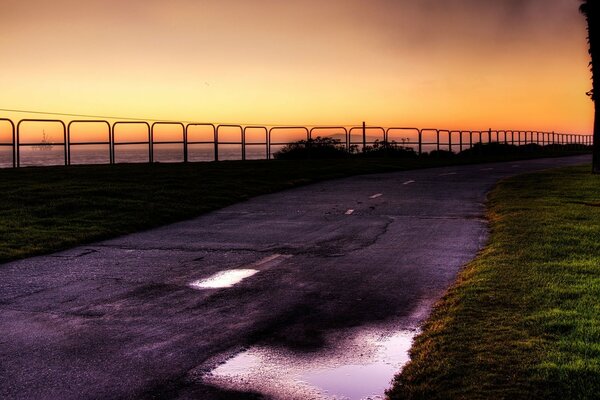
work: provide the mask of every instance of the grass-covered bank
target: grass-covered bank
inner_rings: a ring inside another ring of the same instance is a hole
[[[358,174],[499,160],[519,159],[562,154],[545,151],[538,153],[462,158],[361,158],[326,160],[257,161],[212,163],[111,165],[9,169],[0,170],[0,263],[33,255],[46,253],[84,243],[116,236],[192,217],[258,195],[316,181]]]
[[[463,270],[458,281],[437,305],[412,349],[412,359],[387,395],[394,399],[600,399],[600,176],[591,176],[589,167],[576,167],[520,176],[501,182],[489,197],[489,214],[492,232],[489,245],[480,256]]]

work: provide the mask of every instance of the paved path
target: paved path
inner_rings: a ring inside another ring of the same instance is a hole
[[[439,297],[453,281],[461,265],[473,258],[486,241],[487,227],[484,217],[486,192],[501,178],[523,172],[590,161],[590,156],[442,168],[355,177],[316,184],[258,198],[214,212],[200,218],[42,257],[0,265],[0,399],[81,399],[181,397],[234,398],[205,387],[186,383],[185,374],[219,353],[263,340],[299,349],[322,346],[322,332],[410,315],[417,308]],[[245,267],[261,271],[229,289],[196,290],[189,283],[226,269]]]

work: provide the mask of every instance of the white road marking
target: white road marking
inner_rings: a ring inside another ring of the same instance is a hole
[[[254,263],[253,266],[262,266],[262,265],[279,258],[284,256],[281,254],[273,254],[273,255],[266,257]]]
[[[345,215],[351,215],[353,214],[355,210],[351,209],[350,209],[346,211]]]
[[[274,254],[263,258],[253,263],[233,269],[218,272],[207,278],[191,282],[189,286],[195,289],[201,290],[204,289],[212,289],[229,288],[239,283],[243,280],[252,276],[261,271],[258,268],[270,263],[267,267],[272,267],[278,265],[293,256],[290,255]]]
[[[384,195],[382,193],[378,193],[376,194],[375,194],[371,196],[370,195],[370,199],[375,199]]]
[[[445,176],[456,175],[459,173],[455,172],[451,172],[449,173],[445,173],[438,175],[441,176]]]
[[[253,269],[235,269],[233,270],[228,270],[219,272],[205,279],[194,281],[189,285],[194,289],[208,289],[229,288],[260,271]]]
[[[414,180],[410,180],[405,182],[404,181],[403,185],[408,185],[416,182]]]

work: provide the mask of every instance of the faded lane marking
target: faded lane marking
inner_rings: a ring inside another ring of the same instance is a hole
[[[490,171],[495,169],[493,168],[485,168],[481,169],[481,171]]]
[[[447,176],[456,175],[459,173],[455,172],[451,172],[449,173],[445,173],[438,175],[441,176]]]
[[[413,180],[409,180],[409,181],[404,182],[403,185],[407,185],[417,182]]]
[[[378,193],[376,194],[375,194],[371,196],[370,195],[370,199],[375,199],[384,195],[382,193]]]
[[[274,266],[279,264],[285,260],[291,258],[291,255],[276,254],[272,254],[253,263],[242,266],[236,269],[221,271],[207,278],[192,282],[189,286],[197,290],[208,289],[229,288],[245,279],[250,277],[260,272],[257,268],[270,264],[269,266]]]
[[[229,288],[249,277],[254,275],[260,271],[252,269],[235,269],[233,270],[222,271],[205,279],[195,281],[190,284],[190,287],[197,289],[206,289]]]
[[[350,209],[346,211],[345,215],[351,215],[353,214],[355,210],[351,209]]]
[[[269,262],[284,256],[281,254],[273,254],[273,255],[266,257],[250,265],[253,266],[261,266]]]
[[[517,168],[521,166],[519,165],[512,165],[513,168]]]

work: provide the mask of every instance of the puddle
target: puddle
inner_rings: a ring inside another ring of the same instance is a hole
[[[235,269],[231,270],[222,271],[205,279],[195,281],[190,284],[191,287],[195,289],[206,289],[229,288],[260,271],[253,269]]]
[[[236,355],[200,378],[206,383],[231,390],[259,392],[275,399],[294,399],[350,400],[385,399],[384,391],[390,387],[393,378],[409,360],[408,353],[417,330],[405,330],[391,333],[376,329],[355,331],[350,337],[335,345],[336,349],[315,353],[296,353],[274,349],[264,346],[255,346]]]
[[[384,391],[389,388],[391,380],[409,360],[408,350],[409,351],[416,332],[412,331],[404,331],[386,338],[366,338],[372,342],[368,344],[377,348],[375,356],[366,363],[344,365],[333,368],[318,369],[308,373],[303,376],[306,382],[322,389],[329,393],[340,395],[344,398],[353,399],[368,399],[383,398]]]

